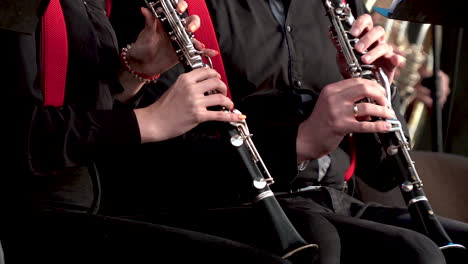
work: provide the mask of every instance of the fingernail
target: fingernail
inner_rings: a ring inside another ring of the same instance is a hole
[[[244,120],[247,118],[246,115],[240,114],[238,116],[239,119]]]
[[[360,52],[362,52],[364,49],[364,44],[362,42],[358,42],[355,46],[355,49]]]
[[[391,123],[386,123],[385,125],[385,129],[390,130],[392,127]]]
[[[204,48],[206,47],[204,43],[201,43],[203,49]]]
[[[218,72],[218,78],[221,79],[222,79],[222,77]]]
[[[189,4],[185,3],[181,6],[180,5],[177,7],[177,11],[180,13],[184,12],[182,11],[186,9],[187,9],[188,5]]]
[[[217,56],[219,53],[219,51],[215,50],[214,51],[216,54]]]
[[[362,58],[364,62],[369,63],[371,62],[372,56],[368,55],[364,55]]]
[[[194,32],[196,30],[196,26],[194,25],[190,25],[189,28],[190,32]]]
[[[350,31],[351,35],[354,35],[352,36],[357,37],[359,34],[359,30],[357,29],[353,29]]]

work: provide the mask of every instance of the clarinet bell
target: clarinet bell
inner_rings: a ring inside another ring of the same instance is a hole
[[[299,264],[314,263],[318,260],[319,256],[318,251],[319,246],[316,244],[307,244],[305,245],[290,251],[281,257],[284,259],[288,260],[292,263],[295,264]]]
[[[466,260],[468,260],[468,252],[464,246],[459,244],[453,244],[453,243],[446,246],[442,247],[441,246],[441,250],[444,255],[447,264],[457,264],[466,263]]]

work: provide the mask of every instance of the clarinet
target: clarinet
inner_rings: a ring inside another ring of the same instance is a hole
[[[404,199],[407,204],[410,215],[418,231],[432,239],[439,247],[447,258],[451,258],[452,254],[459,254],[466,249],[462,245],[453,243],[434,213],[424,192],[422,186],[422,182],[418,175],[415,164],[410,155],[410,147],[402,129],[401,123],[396,119],[387,119],[392,125],[392,130],[388,133],[379,133],[378,136],[384,151],[388,159],[393,159],[398,169],[398,179],[401,183],[400,188]],[[387,90],[387,100],[391,108],[391,93],[389,81],[382,69],[373,65],[364,65],[360,59],[361,54],[354,50],[354,45],[359,40],[351,35],[349,31],[354,21],[354,18],[348,5],[343,3],[342,0],[322,0],[327,14],[331,22],[330,31],[333,40],[338,44],[337,48],[343,55],[347,64],[347,70],[352,78],[362,78],[375,80]]]
[[[279,242],[275,253],[295,263],[304,263],[311,262],[319,245],[307,243],[300,235],[288,218],[280,206],[274,194],[269,187],[274,181],[259,154],[253,142],[246,122],[244,121],[226,123],[227,132],[230,138],[230,144],[235,147],[248,172],[251,177],[253,189],[256,195],[252,202],[267,214],[267,219],[271,220],[272,231]],[[200,51],[196,50],[192,42],[193,34],[187,31],[185,28],[186,21],[176,9],[178,0],[159,0],[154,2],[144,1],[156,18],[160,20],[165,30],[168,34],[178,56],[180,61],[184,66],[187,71],[205,67],[213,68],[210,58],[202,55]],[[236,113],[241,114],[240,110],[231,110]],[[223,107],[220,111],[229,111]]]

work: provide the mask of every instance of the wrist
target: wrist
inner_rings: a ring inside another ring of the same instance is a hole
[[[161,141],[158,137],[158,131],[157,126],[154,121],[154,117],[150,108],[148,107],[143,108],[133,109],[138,123],[140,134],[141,139],[141,143],[145,143]]]
[[[308,134],[311,134],[303,131],[308,131],[305,127],[304,129],[305,124],[301,122],[298,129],[298,133],[296,139],[296,151],[297,163],[299,164],[305,161],[310,160],[314,160],[324,155],[320,154],[317,150],[316,152],[316,148],[314,145],[313,136]]]
[[[132,77],[143,83],[155,82],[159,79],[160,75],[161,74],[158,74],[150,75],[136,70],[132,67],[132,63],[135,64],[134,59],[133,61],[129,53],[132,47],[132,44],[128,44],[126,47],[122,48],[120,56],[121,62],[124,70],[129,73]]]
[[[308,144],[307,140],[302,137],[299,128],[298,134],[296,138],[296,151],[297,163],[299,164],[312,158],[311,155],[308,155]]]
[[[123,91],[119,93],[113,95],[115,99],[123,103],[126,103],[134,97],[143,86],[146,82],[138,80],[138,79],[132,76],[129,72],[125,71],[122,70],[119,74],[119,81],[122,87],[123,87]]]

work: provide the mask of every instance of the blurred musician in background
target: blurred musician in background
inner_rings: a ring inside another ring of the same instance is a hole
[[[395,81],[402,102],[399,110],[406,120],[408,124],[409,134],[412,146],[417,150],[430,150],[432,146],[430,141],[431,137],[430,119],[432,114],[433,100],[431,96],[431,89],[427,86],[432,86],[431,79],[433,75],[433,48],[432,44],[433,40],[432,28],[430,24],[425,24],[389,19],[371,10],[374,5],[380,7],[389,8],[393,0],[387,0],[377,1],[375,0],[366,0],[366,7],[371,13],[374,23],[383,27],[386,31],[386,39],[393,47],[395,52],[406,58],[405,63],[402,63],[397,71]],[[438,72],[440,80],[440,93],[439,102],[442,108],[444,106],[450,93],[450,78],[446,73],[441,70]]]

